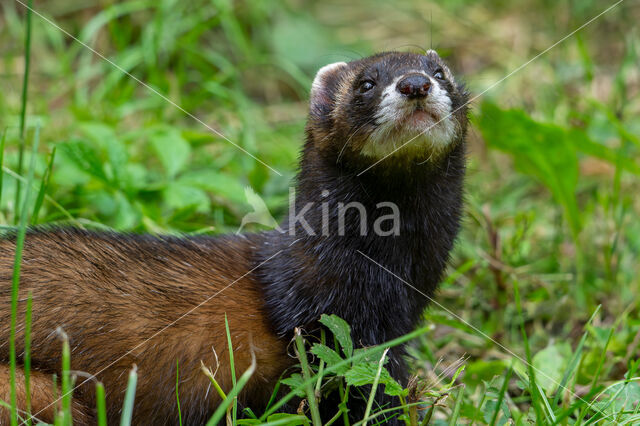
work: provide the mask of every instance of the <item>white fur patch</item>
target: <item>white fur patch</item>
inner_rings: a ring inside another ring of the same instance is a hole
[[[423,71],[412,71],[424,75],[431,80],[431,89],[428,95],[423,99],[409,99],[397,91],[396,85],[406,74],[397,78],[384,89],[376,117],[376,128],[361,151],[364,155],[375,158],[385,157],[406,144],[402,149],[403,154],[418,157],[436,155],[447,147],[456,138],[456,120],[451,116],[452,110],[452,103],[446,90],[442,88],[438,82]],[[410,123],[411,116],[415,111],[417,105],[437,118],[423,120],[419,123]]]
[[[324,78],[327,75],[338,68],[340,68],[347,65],[346,62],[337,62],[330,64],[326,65],[319,69],[315,77],[311,87],[311,96],[313,99],[313,96],[323,89],[324,85],[325,85]]]

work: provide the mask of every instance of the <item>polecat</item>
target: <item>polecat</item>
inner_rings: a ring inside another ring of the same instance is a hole
[[[71,369],[94,375],[106,385],[109,420],[118,420],[129,368],[136,363],[139,374],[134,412],[135,424],[176,424],[178,415],[175,394],[176,360],[180,371],[179,396],[184,424],[203,424],[220,403],[200,369],[200,361],[210,366],[220,362],[216,378],[225,390],[232,388],[224,316],[229,320],[237,375],[247,369],[254,355],[258,368],[240,397],[241,402],[256,409],[265,405],[281,373],[295,362],[286,351],[294,327],[315,328],[321,313],[336,314],[351,324],[353,341],[360,346],[377,345],[413,330],[428,300],[362,255],[367,255],[430,296],[437,287],[460,225],[465,155],[467,93],[434,50],[423,54],[388,52],[347,63],[334,63],[319,70],[312,85],[306,137],[290,213],[278,230],[236,236],[179,238],[83,231],[75,229],[31,230],[24,245],[18,318],[23,318],[27,293],[33,293],[32,362],[31,394],[34,414],[51,422],[56,391],[50,376],[61,368],[61,344],[55,329],[61,327],[71,340]],[[15,244],[13,237],[0,240],[0,362],[0,377],[8,377],[8,353],[11,279]],[[80,422],[91,423],[94,415],[94,384],[86,383],[74,391],[74,409]],[[402,348],[394,348],[388,368],[394,377],[404,383],[407,377]],[[9,400],[8,381],[0,380],[0,399]],[[17,354],[23,354],[23,327],[18,327]],[[24,404],[24,386],[20,380],[19,403]],[[8,410],[2,410],[0,419],[8,419]]]

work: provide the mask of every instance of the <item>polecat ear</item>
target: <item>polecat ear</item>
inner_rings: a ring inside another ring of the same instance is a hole
[[[337,62],[322,67],[317,73],[312,84],[310,98],[310,106],[312,113],[319,113],[326,112],[327,109],[331,109],[334,101],[333,93],[340,79],[338,73],[347,66],[347,62]]]

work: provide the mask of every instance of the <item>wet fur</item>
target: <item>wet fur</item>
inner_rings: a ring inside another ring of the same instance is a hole
[[[322,313],[335,313],[351,324],[353,341],[359,346],[379,344],[411,331],[419,321],[428,300],[358,253],[366,254],[430,296],[434,294],[460,226],[465,164],[466,94],[437,55],[387,53],[330,68],[317,80],[312,91],[306,142],[296,183],[296,205],[315,201],[314,207],[305,217],[318,235],[273,231],[241,236],[175,238],[131,235],[73,230],[33,230],[27,234],[23,257],[18,318],[23,318],[27,293],[33,293],[33,333],[32,356],[35,381],[47,388],[46,378],[59,371],[61,343],[55,329],[61,326],[70,337],[72,369],[94,374],[106,384],[110,421],[118,421],[128,370],[136,363],[139,375],[134,414],[136,424],[176,424],[175,383],[176,359],[180,365],[180,399],[184,424],[203,424],[219,401],[200,370],[200,361],[215,368],[216,354],[220,364],[216,377],[226,391],[231,387],[223,314],[228,316],[233,342],[237,375],[250,365],[252,352],[257,360],[257,371],[240,399],[253,408],[264,406],[280,374],[295,362],[287,354],[287,344],[296,325],[314,334],[318,329],[317,320]],[[379,100],[374,95],[366,98],[356,92],[360,80],[371,73],[395,75],[406,68],[420,66],[430,72],[442,66],[448,77],[446,89],[451,99],[457,130],[455,140],[433,160],[427,150],[401,151],[358,177],[359,172],[369,167],[373,160],[358,154],[376,127],[374,117]],[[360,235],[360,224],[354,208],[346,212],[346,235],[337,236],[337,203],[360,202],[366,207],[369,230],[377,218],[390,212],[376,207],[379,202],[395,202],[401,213],[399,236]],[[8,362],[9,310],[14,238],[0,239],[0,362]],[[93,421],[93,385],[90,381],[75,392],[80,423]],[[406,385],[407,376],[402,347],[393,349],[387,366],[394,377]],[[214,298],[149,341],[145,340],[220,290]],[[329,236],[322,235],[321,200],[330,204]],[[349,405],[354,420],[361,416],[365,402],[354,399]],[[31,388],[38,404],[51,400],[51,395]],[[335,413],[336,406],[329,402],[322,407],[326,417]],[[17,335],[19,362],[22,355],[23,329]],[[0,398],[8,394],[8,383],[0,383]],[[43,420],[51,421],[50,411],[42,411]],[[0,363],[0,377],[8,370]],[[288,219],[281,228],[289,230]]]

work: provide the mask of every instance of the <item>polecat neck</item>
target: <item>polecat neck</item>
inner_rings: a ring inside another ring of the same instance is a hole
[[[354,337],[366,345],[377,344],[411,331],[429,300],[364,256],[368,256],[430,297],[439,282],[459,227],[462,204],[462,188],[464,172],[464,144],[459,144],[438,164],[413,164],[395,167],[392,158],[357,177],[361,164],[336,164],[335,157],[318,152],[306,145],[295,193],[295,214],[305,211],[298,219],[291,214],[281,227],[285,233],[275,231],[266,233],[258,261],[275,256],[256,272],[265,286],[267,307],[278,333],[285,334],[297,326],[304,326],[317,320],[322,313],[335,313],[351,324]],[[357,207],[352,206],[341,213],[340,206],[346,207],[350,202],[363,206],[365,214]],[[387,203],[397,205],[398,221],[391,219],[393,209]]]

